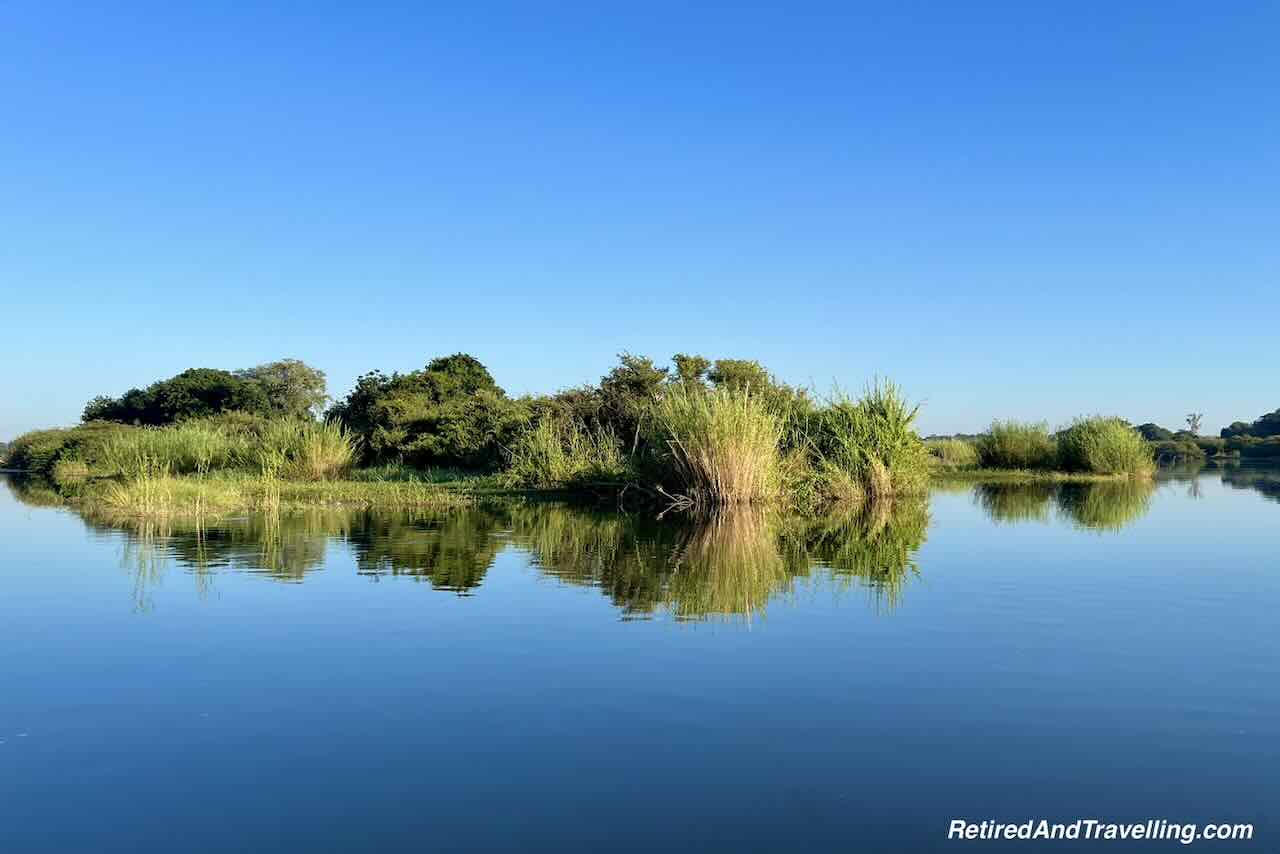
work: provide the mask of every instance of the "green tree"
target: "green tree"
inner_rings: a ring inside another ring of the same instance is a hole
[[[711,367],[711,361],[701,356],[676,353],[672,360],[675,367],[676,380],[686,383],[701,383],[705,381],[707,374]]]
[[[283,359],[234,372],[237,378],[247,383],[256,384],[263,392],[268,410],[273,414],[294,417],[309,418],[314,416],[324,405],[328,399],[325,373],[297,359]]]

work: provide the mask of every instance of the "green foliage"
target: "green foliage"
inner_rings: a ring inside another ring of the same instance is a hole
[[[617,436],[606,428],[589,428],[575,420],[552,416],[543,418],[533,427],[522,432],[512,444],[509,466],[503,475],[505,482],[515,486],[539,488],[561,488],[579,485],[612,483],[621,485],[630,473]]]
[[[925,445],[932,458],[940,465],[950,468],[972,468],[978,466],[981,461],[981,456],[975,443],[959,439],[931,439],[925,440]]]
[[[659,485],[677,490],[695,504],[714,505],[758,502],[779,496],[783,419],[760,397],[745,389],[721,388],[710,390],[680,384],[671,386],[654,406],[650,440]]]
[[[1226,439],[1237,437],[1250,437],[1262,439],[1280,435],[1280,408],[1270,413],[1263,415],[1251,423],[1235,422],[1221,431],[1221,438]]]
[[[675,370],[675,380],[687,383],[702,383],[706,381],[707,374],[711,367],[711,361],[701,356],[678,353],[673,356],[672,360]]]
[[[1147,441],[1154,442],[1171,441],[1174,437],[1174,432],[1153,423],[1149,422],[1138,426],[1136,429]]]
[[[1137,431],[1121,418],[1095,416],[1077,419],[1072,426],[1059,433],[1059,466],[1069,471],[1149,477],[1154,471],[1152,449]]]
[[[233,372],[237,378],[261,389],[266,403],[266,413],[274,416],[293,418],[313,418],[328,399],[325,373],[296,359],[284,359]]]
[[[528,408],[508,399],[481,363],[464,353],[433,360],[424,370],[388,376],[377,371],[361,376],[352,392],[329,410],[329,418],[339,420],[361,440],[365,463],[401,462],[419,466],[456,466],[468,468],[496,468],[502,461],[502,449],[528,419]]]
[[[297,419],[281,419],[270,422],[263,435],[258,460],[268,459],[270,466],[286,479],[309,481],[333,480],[348,474],[357,456],[356,439],[343,425],[334,421],[319,422]]]
[[[1047,470],[1053,469],[1057,461],[1057,446],[1045,423],[1024,423],[1011,420],[993,421],[987,433],[979,439],[978,448],[983,467],[1010,469]]]
[[[1151,449],[1157,461],[1181,461],[1203,459],[1207,454],[1197,442],[1184,439],[1172,439],[1172,440],[1149,442]]]
[[[891,382],[876,380],[856,402],[838,391],[811,419],[812,431],[809,437],[814,455],[815,468],[833,497],[847,500],[874,499],[922,493],[928,485],[929,453],[913,426],[919,408],[909,404],[900,388]]]
[[[258,384],[241,379],[229,371],[194,367],[166,380],[161,380],[142,390],[132,389],[118,399],[97,396],[87,404],[82,417],[83,421],[102,420],[153,426],[169,424],[181,419],[206,416],[232,410],[266,413],[269,407],[265,392]]]

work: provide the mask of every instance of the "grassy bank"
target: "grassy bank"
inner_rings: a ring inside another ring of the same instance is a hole
[[[508,399],[476,361],[460,356],[434,361],[424,373],[366,377],[327,420],[229,411],[149,427],[94,420],[72,428],[28,432],[8,445],[5,463],[45,477],[65,498],[141,514],[220,513],[288,506],[447,506],[484,494],[536,491],[575,492],[705,510],[742,505],[775,505],[808,511],[834,504],[855,505],[920,496],[934,479],[1074,481],[1149,477],[1154,468],[1150,446],[1128,425],[1116,418],[1082,418],[1053,434],[1046,425],[996,421],[980,438],[924,442],[914,428],[918,410],[896,384],[876,380],[857,398],[837,392],[824,399],[778,382],[755,362],[678,357],[676,373],[625,354],[620,364],[597,384],[541,398]]]

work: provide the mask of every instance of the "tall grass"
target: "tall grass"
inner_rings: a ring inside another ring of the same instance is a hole
[[[978,441],[978,449],[982,465],[990,468],[1013,469],[1053,469],[1057,461],[1057,444],[1046,423],[1027,423],[1010,420],[992,422],[987,434]]]
[[[719,388],[708,390],[681,384],[668,388],[654,407],[653,440],[661,486],[672,485],[693,503],[706,506],[762,502],[779,496],[781,445],[785,423],[765,400],[746,389]]]
[[[925,442],[926,447],[933,459],[940,465],[950,468],[970,468],[978,466],[981,460],[978,448],[974,443],[960,439],[932,439]]]
[[[175,474],[204,474],[214,469],[233,468],[246,464],[250,454],[250,445],[247,437],[230,435],[210,424],[192,421],[161,428],[137,428],[112,432],[102,441],[99,456],[99,473],[105,475],[119,474],[129,478],[151,473],[158,465]]]
[[[1101,474],[1124,475],[1143,478],[1152,476],[1155,469],[1151,447],[1136,430],[1120,418],[1095,416],[1078,419],[1068,428],[1059,434],[1059,465],[1066,470]]]
[[[271,465],[282,478],[309,481],[333,480],[345,475],[358,457],[355,436],[337,421],[320,422],[284,419],[270,422],[263,429],[259,459],[260,465]]]
[[[832,497],[845,500],[884,499],[899,495],[919,494],[927,488],[929,472],[929,453],[913,426],[919,407],[909,404],[900,388],[891,382],[876,380],[856,402],[838,391],[814,417],[815,428],[811,436],[817,472]]]
[[[574,419],[547,417],[519,435],[511,447],[509,465],[503,475],[503,480],[510,485],[538,488],[553,488],[594,483],[619,483],[627,478],[628,466],[620,443],[612,431],[604,428],[594,429],[584,427]]]

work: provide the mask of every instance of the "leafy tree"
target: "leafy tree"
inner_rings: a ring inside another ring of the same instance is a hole
[[[1149,422],[1140,425],[1135,428],[1147,441],[1153,442],[1170,441],[1175,437],[1173,432],[1154,423]]]
[[[243,381],[257,385],[264,394],[268,410],[272,414],[303,418],[311,418],[323,406],[328,399],[325,373],[297,359],[283,359],[234,372],[235,376]]]
[[[701,383],[705,381],[707,374],[711,367],[711,361],[701,356],[678,353],[673,356],[673,363],[675,367],[676,379],[681,382],[688,383]]]
[[[1244,437],[1265,438],[1273,436],[1280,436],[1280,408],[1270,413],[1263,415],[1251,423],[1235,422],[1228,427],[1223,429],[1220,434],[1221,438],[1228,439],[1235,437]]]
[[[168,379],[156,382],[144,389],[131,389],[118,399],[100,396],[93,398],[85,407],[82,417],[85,421],[98,420],[147,425],[164,425],[186,418],[206,416],[229,411],[268,412],[268,402],[265,392],[256,384],[247,382],[227,371],[194,367]]]
[[[528,405],[509,400],[484,366],[470,355],[458,354],[433,360],[422,370],[388,375],[376,370],[361,376],[347,397],[331,406],[328,415],[339,419],[362,438],[367,462],[400,460],[417,465],[447,465],[471,468],[494,467],[502,461],[502,448],[509,444],[512,434],[529,418]]]
[[[754,360],[728,359],[717,359],[706,375],[713,386],[742,390],[747,389],[757,392],[763,392],[775,385],[773,378],[761,364]]]

